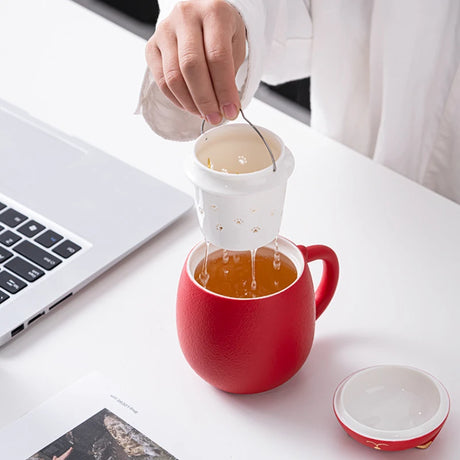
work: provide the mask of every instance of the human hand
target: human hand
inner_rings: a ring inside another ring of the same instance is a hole
[[[58,457],[54,455],[52,460],[64,460],[68,458],[72,451],[73,447],[70,447],[66,452]]]
[[[219,124],[222,120],[222,115],[229,119],[233,119],[237,117],[240,106],[238,91],[235,82],[235,75],[244,60],[246,47],[244,22],[236,9],[224,0],[189,0],[177,3],[169,16],[159,23],[154,34],[147,43],[146,50],[147,63],[158,86],[167,97],[177,106],[206,119],[210,124]]]

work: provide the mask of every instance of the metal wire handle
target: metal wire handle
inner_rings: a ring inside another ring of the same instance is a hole
[[[273,165],[273,172],[275,172],[277,168],[275,159],[273,154],[268,144],[263,136],[257,127],[252,123],[248,120],[244,114],[242,109],[240,109],[240,112],[243,118],[255,131],[262,140],[268,151]],[[202,120],[201,129],[201,134],[205,133],[204,132],[205,119]]]

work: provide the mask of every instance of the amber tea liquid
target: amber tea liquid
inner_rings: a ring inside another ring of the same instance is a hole
[[[208,290],[225,296],[239,298],[249,298],[266,296],[282,290],[292,284],[297,279],[297,271],[293,262],[286,255],[267,247],[263,247],[256,250],[254,257],[251,257],[251,251],[230,251],[218,250],[208,255],[206,266],[204,257],[198,264],[195,270],[194,277],[197,282]]]

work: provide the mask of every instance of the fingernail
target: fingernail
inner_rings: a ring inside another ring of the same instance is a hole
[[[230,104],[226,104],[222,107],[224,114],[226,118],[231,120],[235,119],[238,115],[238,110],[235,104],[231,103]]]
[[[216,112],[209,114],[206,115],[206,120],[211,124],[215,125],[219,124],[222,120],[222,116],[220,113]]]

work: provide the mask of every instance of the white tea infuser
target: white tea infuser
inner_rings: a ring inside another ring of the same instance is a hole
[[[200,226],[206,240],[219,247],[230,250],[253,250],[268,244],[278,236],[284,204],[287,181],[294,168],[294,159],[292,154],[277,135],[263,127],[256,127],[241,113],[248,124],[237,123],[219,126],[202,133],[195,143],[193,154],[187,159],[186,172],[195,187],[195,203]]]

